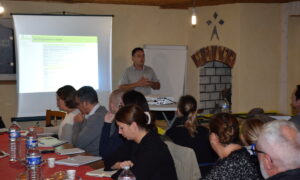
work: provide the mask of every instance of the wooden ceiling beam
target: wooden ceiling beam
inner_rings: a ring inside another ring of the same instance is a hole
[[[163,9],[186,9],[190,7],[197,6],[195,7],[204,6],[208,6],[225,4],[242,3],[285,3],[294,1],[298,1],[296,0],[195,0],[195,5],[193,4],[193,0],[13,0],[16,1],[41,1],[51,2],[72,3],[88,3],[109,4],[114,4],[135,5],[156,6],[158,6]]]

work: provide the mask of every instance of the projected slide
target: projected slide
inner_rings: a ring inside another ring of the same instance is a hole
[[[77,89],[84,85],[88,85],[97,89],[99,88],[98,67],[98,40],[97,36],[66,36],[32,35],[25,35],[21,34],[19,37],[19,64],[20,68],[19,77],[19,93],[48,92],[55,92],[58,88],[68,84],[72,85]]]

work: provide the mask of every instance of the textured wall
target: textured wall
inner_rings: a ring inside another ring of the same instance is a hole
[[[214,6],[201,7],[197,8],[198,21],[198,25],[194,28],[190,26],[190,20],[191,10],[161,9],[157,7],[133,6],[86,4],[70,4],[58,3],[6,1],[2,4],[7,7],[7,13],[2,17],[8,17],[10,13],[40,13],[63,12],[61,11],[89,14],[112,14],[115,16],[113,20],[112,69],[113,67],[113,87],[116,88],[122,73],[125,67],[131,64],[130,53],[132,48],[146,44],[179,45],[188,45],[188,56],[186,81],[185,86],[185,93],[190,94],[199,99],[199,70],[195,65],[190,56],[203,47],[211,45],[219,45],[227,47],[231,49],[237,53],[236,63],[232,71],[232,98],[233,112],[244,112],[255,106],[261,106],[267,110],[278,110],[279,69],[280,49],[280,30],[281,26],[280,21],[280,4],[233,4]],[[16,85],[0,85],[0,113],[7,123],[16,112]],[[210,40],[213,25],[207,25],[207,20],[213,20],[213,13],[218,12],[218,20],[222,19],[226,23],[217,26],[218,30],[219,40],[215,38]]]

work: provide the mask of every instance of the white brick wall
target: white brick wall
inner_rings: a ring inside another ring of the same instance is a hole
[[[206,114],[210,113],[215,112],[216,104],[217,106],[222,98],[221,91],[226,88],[231,88],[231,68],[229,67],[225,64],[217,61],[212,61],[214,62],[209,62],[200,68],[200,101],[199,108],[205,109],[203,110],[205,111],[201,114]]]

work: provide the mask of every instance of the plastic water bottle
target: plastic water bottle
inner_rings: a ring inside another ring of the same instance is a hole
[[[19,159],[18,155],[19,157],[20,141],[20,127],[15,123],[17,122],[13,122],[9,129],[9,147],[10,161],[16,161]]]
[[[118,180],[136,180],[136,178],[134,174],[130,171],[130,167],[129,166],[125,166],[124,168],[123,166],[123,171],[121,173],[118,178]]]
[[[27,150],[31,148],[37,148],[38,146],[38,139],[37,135],[34,130],[34,128],[30,128],[28,133],[26,137],[26,148]]]
[[[26,166],[27,170],[26,175],[27,180],[40,180],[42,179],[41,174],[41,164],[42,160],[40,151],[37,148],[33,147],[34,148],[30,148],[27,150],[26,161]]]
[[[221,110],[221,112],[228,113],[230,113],[230,107],[229,103],[225,97],[224,100],[222,100],[220,104]]]

